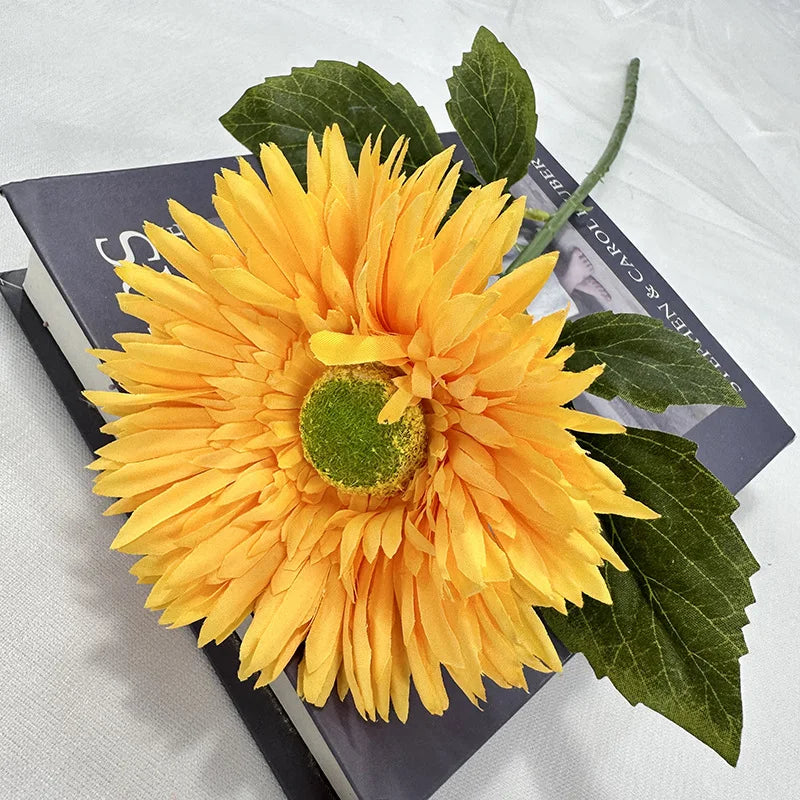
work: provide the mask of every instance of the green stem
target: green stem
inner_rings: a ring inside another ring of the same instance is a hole
[[[542,254],[555,235],[574,213],[579,210],[584,200],[606,173],[617,155],[632,117],[636,96],[640,62],[637,57],[630,61],[627,71],[624,101],[618,120],[610,139],[602,155],[594,167],[575,191],[558,209],[536,234],[532,241],[526,246],[507,269],[507,273]]]

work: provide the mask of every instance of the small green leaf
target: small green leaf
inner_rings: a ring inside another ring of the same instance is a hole
[[[410,142],[404,165],[412,171],[443,150],[443,146],[426,111],[417,105],[407,90],[400,84],[393,84],[362,62],[355,66],[336,61],[319,61],[311,68],[293,68],[289,75],[270,77],[260,84],[250,88],[219,121],[243,145],[257,154],[262,143],[273,142],[280,146],[300,180],[305,182],[307,137],[311,131],[319,145],[325,127],[338,123],[346,142],[351,160],[356,165],[361,148],[369,135],[373,138],[384,128],[382,149],[384,156],[401,135],[409,136]]]
[[[577,352],[566,362],[570,370],[579,371],[600,363],[606,364],[604,372],[590,387],[589,392],[605,399],[611,399],[616,396],[651,412],[663,412],[669,405],[710,404],[743,407],[746,403],[718,370],[697,352],[697,344],[674,331],[668,330],[659,320],[640,314],[618,314],[604,310],[565,324],[557,347],[574,344]]]
[[[471,157],[480,178],[487,183],[505,177],[510,185],[525,175],[535,152],[537,116],[534,91],[529,77],[510,50],[485,27],[481,27],[477,33],[470,51],[465,53],[461,65],[453,68],[453,76],[447,81],[451,98],[446,105],[449,116]]]
[[[738,503],[725,487],[695,459],[696,445],[684,439],[660,432],[629,429],[627,435],[581,435],[580,443],[591,455],[611,468],[625,484],[629,494],[660,513],[662,518],[650,521],[608,516],[602,519],[607,538],[630,570],[622,573],[607,565],[603,570],[614,604],[609,606],[587,598],[583,608],[571,607],[566,617],[548,608],[543,615],[555,634],[571,650],[583,652],[598,677],[606,675],[631,704],[642,703],[669,718],[717,751],[728,763],[735,764],[739,754],[742,723],[739,659],[747,651],[741,629],[747,620],[744,608],[754,601],[749,578],[759,567],[730,517]]]

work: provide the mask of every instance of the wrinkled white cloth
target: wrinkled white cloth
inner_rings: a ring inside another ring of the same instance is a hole
[[[576,177],[582,178],[602,149],[619,110],[625,65],[634,54],[642,58],[639,104],[623,152],[594,197],[692,307],[795,427],[800,426],[797,188],[800,184],[800,8],[794,0],[537,0],[412,0],[390,5],[359,0],[204,2],[3,2],[0,9],[0,181],[164,163],[231,154],[241,150],[216,121],[245,88],[272,74],[325,57],[368,63],[407,87],[443,130],[447,128],[445,79],[481,23],[506,40],[530,73],[537,90],[541,139]],[[87,450],[7,308],[0,302],[0,633],[0,796],[4,798],[281,798],[282,793],[189,633],[164,631],[143,607],[146,591],[127,574],[127,557],[107,551],[117,523],[100,515],[105,504],[91,495]],[[756,598],[745,633],[751,653],[742,660],[745,729],[741,762],[735,771],[693,738],[646,708],[630,708],[606,680],[597,682],[583,658],[577,658],[437,793],[437,800],[509,799],[784,798],[800,795],[800,725],[797,512],[800,446],[787,450],[741,493],[736,520],[763,568],[753,580]],[[28,245],[4,203],[0,207],[0,272],[24,266]]]

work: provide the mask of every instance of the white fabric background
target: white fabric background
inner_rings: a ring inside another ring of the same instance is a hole
[[[639,105],[622,154],[595,196],[796,427],[800,426],[797,190],[800,185],[800,10],[795,0],[550,0],[408,1],[393,5],[358,0],[315,2],[0,2],[0,182],[54,174],[140,166],[231,154],[240,150],[215,119],[259,79],[323,57],[365,61],[408,87],[444,129],[445,78],[481,23],[506,40],[532,75],[540,103],[540,137],[573,174],[582,178],[602,149],[619,108],[625,64],[633,54],[643,58]],[[104,503],[90,494],[87,452],[10,313],[0,302],[0,731],[0,798],[281,798],[280,790],[188,633],[163,631],[142,607],[146,590],[133,584],[126,557],[107,551],[117,523],[100,516]],[[692,737],[643,707],[632,708],[579,657],[437,793],[437,800],[484,798],[786,798],[800,795],[797,500],[800,477],[800,447],[793,447],[742,492],[736,519],[762,567],[753,582],[757,598],[745,634],[751,653],[742,660],[745,729],[741,762],[735,771]],[[24,266],[27,243],[4,203],[0,209],[0,271]]]

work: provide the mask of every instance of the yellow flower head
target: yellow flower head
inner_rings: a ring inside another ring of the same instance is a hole
[[[215,205],[227,232],[172,202],[169,208],[185,239],[148,224],[145,233],[184,278],[123,262],[117,273],[137,292],[118,296],[123,310],[147,322],[151,333],[117,335],[122,351],[99,350],[103,370],[128,392],[86,392],[92,401],[119,418],[105,427],[117,440],[98,451],[96,493],[119,498],[107,513],[132,512],[111,546],[142,556],[131,572],[153,587],[146,605],[163,611],[161,623],[179,626],[204,618],[199,644],[224,640],[252,613],[241,647],[241,678],[260,672],[259,685],[275,680],[300,645],[306,644],[297,682],[301,697],[322,706],[335,686],[368,718],[407,717],[410,678],[427,710],[440,715],[448,706],[442,667],[473,702],[485,698],[483,675],[503,686],[525,686],[523,666],[557,671],[561,664],[533,605],[566,610],[565,600],[581,605],[583,594],[611,602],[599,568],[604,561],[625,568],[601,534],[597,512],[651,518],[653,512],[625,496],[621,481],[579,447],[570,431],[621,433],[618,423],[563,407],[591,384],[602,367],[571,374],[563,369],[571,347],[551,353],[565,320],[564,312],[535,320],[523,313],[555,265],[555,254],[546,255],[487,286],[519,232],[525,199],[509,203],[501,181],[476,189],[447,217],[459,170],[448,149],[408,176],[401,170],[406,143],[400,139],[382,163],[379,142],[365,144],[355,171],[337,126],[325,131],[321,151],[309,137],[307,191],[274,144],[260,151],[267,185],[246,161],[217,177]]]

